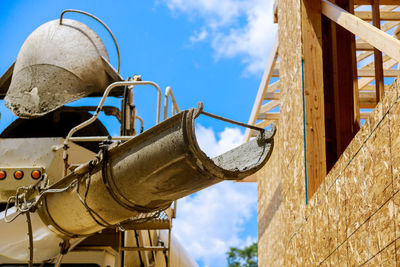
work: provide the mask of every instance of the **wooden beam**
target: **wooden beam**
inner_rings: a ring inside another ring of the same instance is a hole
[[[277,68],[275,68],[272,73],[272,77],[279,77],[279,69]]]
[[[369,118],[370,114],[369,112],[364,112],[360,114],[361,119],[364,119],[365,120]]]
[[[381,51],[400,62],[400,41],[391,36],[385,32],[379,29],[364,21],[352,14],[332,3],[327,0],[322,0],[322,13],[333,21],[345,28],[347,30],[358,36],[372,45]]]
[[[399,7],[399,5],[385,5],[380,7],[381,12],[389,11],[393,11],[395,9]]]
[[[396,65],[397,63],[398,62],[393,59],[391,59],[386,56],[384,58],[384,62],[383,67],[386,69],[390,69]],[[371,83],[373,80],[374,82],[374,78],[362,78],[358,80],[359,89],[361,90]],[[388,59],[388,60],[385,59],[389,58]]]
[[[359,62],[373,55],[374,54],[373,49],[373,47],[364,41],[360,40],[358,40],[360,48],[364,47],[366,51],[361,53],[357,55],[357,62]],[[388,22],[383,24],[381,28],[382,31],[388,31],[397,26],[400,25],[400,21],[396,21],[398,22]]]
[[[382,25],[381,26],[381,30],[386,32],[387,31],[388,31],[393,28],[399,25],[400,25],[400,21],[395,21],[397,22],[387,22]]]
[[[374,49],[374,47],[370,44],[364,41],[359,39],[359,40],[356,41],[356,49],[360,51],[373,51]]]
[[[376,90],[374,85],[368,85],[364,86],[361,90],[360,88],[360,91],[365,91],[369,92],[371,91],[375,92],[375,90]]]
[[[260,120],[271,120],[276,121],[274,120],[279,120],[280,113],[272,112],[268,113],[259,113],[257,119]]]
[[[373,52],[371,51],[365,51],[367,52],[363,52],[358,55],[357,56],[357,62],[359,62],[373,55]]]
[[[264,97],[264,100],[280,100],[280,93],[273,93],[267,92]]]
[[[383,63],[382,52],[375,48],[374,49],[374,60],[375,72],[376,94],[376,101],[378,102],[383,98],[384,94],[384,78]],[[381,19],[379,1],[381,0],[374,0],[372,4],[372,20],[373,26],[374,26],[379,29],[381,28]]]
[[[276,36],[267,63],[257,94],[256,98],[254,102],[253,108],[249,119],[248,124],[253,125],[254,125],[256,121],[257,115],[261,106],[266,92],[268,87],[269,82],[272,76],[272,73],[274,69],[274,65],[277,59],[278,55],[278,49],[279,45],[278,36]],[[250,137],[250,130],[251,129],[247,128],[245,134],[245,141],[248,141]]]
[[[325,177],[326,173],[325,128],[324,95],[322,48],[321,11],[321,0],[301,0],[302,8],[301,12],[302,20],[302,39],[303,45],[304,91],[303,98],[304,96],[305,126],[305,149],[307,176],[307,185],[308,199],[310,199],[316,191]]]
[[[280,82],[279,80],[273,83],[268,85],[268,87],[266,91],[269,92],[274,92],[280,89]]]
[[[375,92],[376,91],[376,87],[373,85],[366,85],[368,86],[364,86],[362,89],[362,91],[369,91],[367,92],[371,91]],[[388,90],[390,87],[390,85],[385,85],[385,90]]]
[[[400,12],[396,11],[381,11],[380,13],[380,17],[381,21],[400,21]],[[355,14],[358,17],[363,20],[368,21],[372,21],[372,16],[373,18],[372,12],[368,11],[356,11]]]
[[[364,102],[360,101],[360,108],[363,109],[371,109],[375,108],[377,103],[375,99],[374,100],[370,99],[372,100],[367,102],[367,101]]]
[[[372,92],[360,92],[360,98],[359,96],[360,102],[360,108],[373,108],[375,107],[377,103],[376,98],[376,94],[373,90]]]
[[[358,69],[358,77],[376,77],[376,74],[375,69]],[[400,73],[400,70],[396,69],[387,69],[383,70],[383,76],[386,77],[398,77]]]
[[[379,1],[380,5],[399,5],[399,1],[397,0],[381,0]],[[369,5],[371,4],[371,0],[354,0],[354,4],[357,5]]]
[[[365,65],[362,67],[358,69],[373,69],[375,65],[373,59],[371,62],[366,65]],[[385,55],[383,58],[383,61],[386,62],[391,59],[389,58],[391,57],[389,57]],[[386,68],[389,69],[391,68]]]
[[[280,101],[278,100],[275,100],[271,101],[266,104],[262,105],[259,111],[261,113],[266,113],[280,105]]]

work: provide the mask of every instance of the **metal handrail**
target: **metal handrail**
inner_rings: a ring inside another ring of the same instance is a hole
[[[63,143],[63,147],[64,151],[63,154],[63,158],[65,162],[65,166],[67,169],[68,163],[68,144],[71,139],[72,135],[79,130],[89,125],[95,121],[103,107],[104,103],[110,92],[110,91],[116,87],[124,86],[145,85],[150,85],[157,89],[157,106],[156,123],[158,124],[160,121],[160,114],[161,96],[161,92],[160,88],[156,83],[149,81],[121,81],[119,82],[115,82],[109,85],[104,92],[99,104],[97,107],[95,112],[91,118],[85,121],[71,129]],[[66,172],[65,168],[64,172]]]
[[[160,88],[156,83],[149,81],[124,81],[120,82],[115,82],[111,84],[107,87],[97,108],[95,112],[91,118],[86,121],[85,121],[71,129],[66,138],[64,142],[64,145],[68,145],[68,142],[74,133],[83,128],[89,125],[94,122],[97,118],[104,104],[105,100],[108,96],[110,92],[113,88],[122,86],[141,85],[151,85],[156,88],[156,89],[158,93],[157,102],[157,106],[156,123],[158,124],[160,120],[160,114],[161,96],[161,92]]]
[[[169,97],[171,97],[172,104],[171,115],[175,115],[175,114],[180,112],[179,108],[173,93],[172,90],[172,88],[168,86],[169,87],[166,87],[164,98],[164,119],[165,121],[168,117],[168,111],[169,101]]]
[[[141,125],[140,129],[140,133],[142,133],[144,129],[144,123],[143,119],[139,116],[136,115],[136,119],[140,121]]]
[[[117,73],[118,72],[119,74],[120,70],[120,53],[118,44],[115,37],[112,32],[110,28],[101,20],[95,16],[87,12],[79,10],[72,9],[68,9],[66,10],[65,10],[61,13],[59,22],[60,26],[62,23],[63,17],[65,13],[69,12],[73,13],[77,13],[85,15],[90,17],[96,20],[97,21],[105,27],[107,31],[108,31],[112,38],[116,47],[118,59]]]

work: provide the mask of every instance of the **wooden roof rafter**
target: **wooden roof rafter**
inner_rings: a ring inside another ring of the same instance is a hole
[[[257,94],[253,107],[249,120],[248,124],[255,125],[259,127],[264,128],[269,125],[273,123],[277,119],[275,114],[273,117],[274,119],[269,118],[268,112],[273,109],[280,105],[279,94],[275,93],[279,88],[280,82],[278,81],[271,83],[271,79],[274,75],[274,72],[279,74],[279,69],[276,69],[278,58],[278,51],[279,45],[278,36],[276,36],[275,40],[272,47],[267,63]],[[253,133],[252,129],[247,129],[245,133],[245,141],[249,140]],[[261,125],[256,121],[262,120],[263,124]],[[267,103],[263,104],[265,100]]]

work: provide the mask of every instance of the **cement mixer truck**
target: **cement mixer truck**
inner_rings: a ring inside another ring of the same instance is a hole
[[[37,28],[24,42],[15,61],[0,78],[0,99],[18,117],[0,133],[0,266],[138,266],[197,266],[171,233],[173,219],[176,214],[177,200],[225,180],[240,180],[259,170],[269,159],[273,146],[274,127],[269,131],[228,119],[206,112],[201,102],[196,108],[180,111],[170,87],[163,92],[156,82],[143,80],[139,74],[125,80],[120,74],[120,55],[116,39],[106,24],[92,14],[78,10],[64,10],[58,19],[46,23]],[[259,134],[256,138],[234,149],[210,159],[199,147],[196,138],[194,122],[200,116],[206,116],[258,130]],[[151,86],[156,91],[156,124],[143,132],[143,122],[133,100],[134,89],[144,85]],[[64,17],[72,11],[92,18],[105,27],[113,39],[118,55],[118,65],[115,69],[110,63],[107,51],[102,41],[94,31],[81,22]],[[110,136],[109,130],[98,118],[100,113],[116,117],[120,125],[120,136]],[[67,106],[73,101],[85,98],[90,99],[101,97],[98,105]],[[105,105],[105,100],[110,97],[122,100],[120,107]]]

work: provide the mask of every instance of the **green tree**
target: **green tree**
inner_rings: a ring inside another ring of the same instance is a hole
[[[251,245],[243,248],[244,249],[240,249],[235,247],[231,247],[229,251],[225,254],[227,254],[228,267],[256,267],[258,266],[257,255],[258,249],[257,244],[256,242]]]

